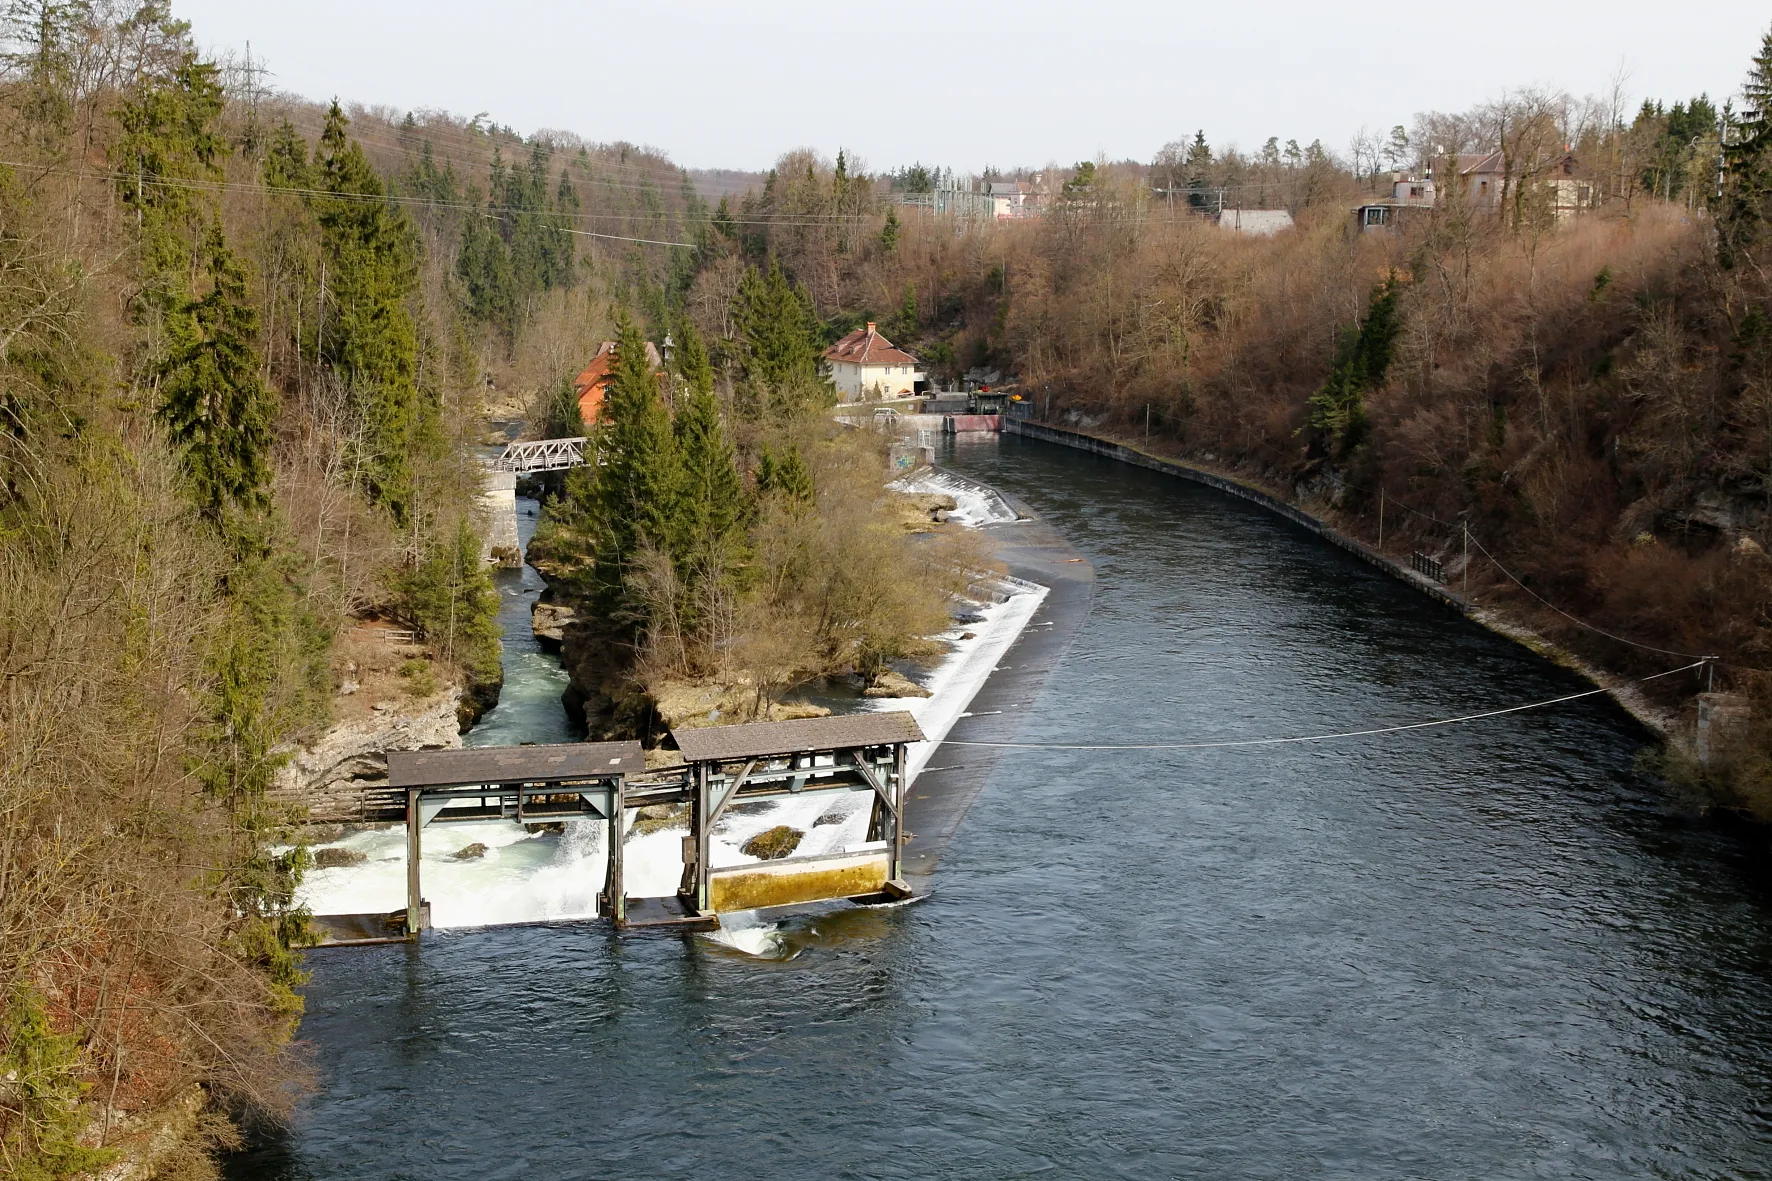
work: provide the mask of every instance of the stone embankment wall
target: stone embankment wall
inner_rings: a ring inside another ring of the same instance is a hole
[[[366,793],[387,789],[387,751],[458,748],[462,745],[457,714],[458,691],[452,687],[438,694],[404,703],[331,727],[310,745],[299,745],[280,772],[270,795],[275,801],[305,806],[309,822],[332,823],[362,820]]]
[[[1428,595],[1469,615],[1474,605],[1462,596],[1341,533],[1313,515],[1253,486],[1178,461],[1149,455],[1134,448],[1074,430],[1005,417],[1004,433],[1022,435],[1065,445],[1193,481],[1260,505]]]

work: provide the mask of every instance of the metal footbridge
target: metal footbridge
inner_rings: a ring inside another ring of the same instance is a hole
[[[584,455],[587,440],[584,436],[510,443],[489,465],[493,470],[525,474],[563,470],[581,466],[586,462]]]

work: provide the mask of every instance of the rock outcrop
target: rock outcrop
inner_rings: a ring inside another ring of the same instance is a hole
[[[389,709],[361,715],[328,729],[311,744],[298,746],[279,773],[271,794],[276,801],[306,806],[310,822],[344,822],[362,819],[364,792],[387,787],[387,751],[460,748],[461,740],[457,714],[458,692],[452,687],[431,696],[392,704]]]
[[[548,652],[559,653],[563,644],[565,628],[576,619],[576,612],[571,606],[545,601],[537,601],[532,608],[532,631],[539,647]]]

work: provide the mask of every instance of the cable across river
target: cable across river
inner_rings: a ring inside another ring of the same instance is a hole
[[[1100,751],[1127,750],[1145,751],[1196,750],[1309,743],[1380,735],[1461,724],[1509,714],[1545,708],[1613,691],[1623,685],[1593,689],[1544,700],[1454,717],[1357,730],[1301,736],[1195,742],[1145,743],[998,742],[946,739],[941,745],[980,748]],[[1641,684],[1703,667],[1710,661],[1700,660],[1688,665],[1622,683],[1626,685]]]

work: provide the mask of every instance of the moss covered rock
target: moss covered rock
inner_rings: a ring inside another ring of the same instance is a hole
[[[779,825],[753,835],[741,847],[741,852],[762,860],[770,860],[784,858],[791,854],[797,847],[804,835],[801,831],[785,825]]]

